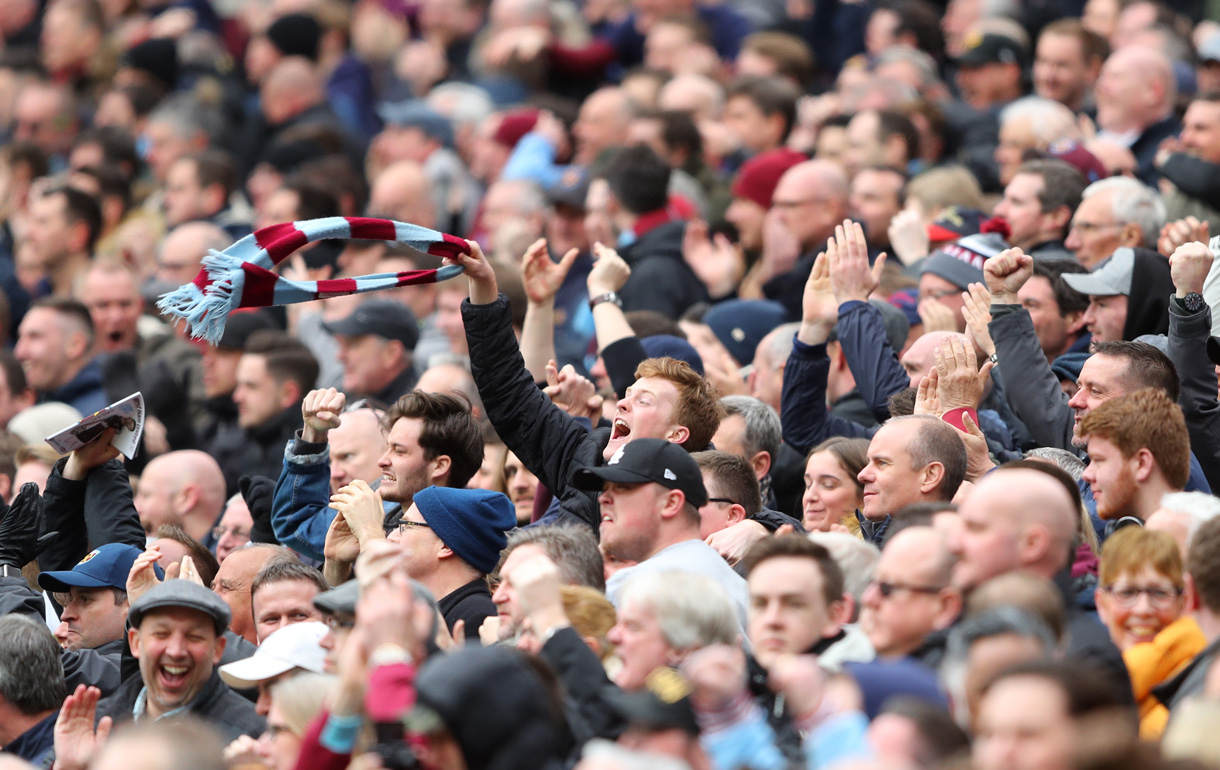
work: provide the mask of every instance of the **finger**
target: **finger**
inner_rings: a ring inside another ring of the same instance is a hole
[[[165,568],[165,576],[166,580],[178,579],[180,576],[181,568],[181,564],[176,562],[169,565]]]
[[[963,425],[966,427],[968,433],[985,441],[985,437],[976,423],[970,416],[968,412],[962,414]]]
[[[879,283],[880,282],[887,255],[885,252],[881,252],[876,259],[872,271],[874,279]]]
[[[986,383],[995,364],[989,360],[984,363],[984,364],[979,373],[979,379],[980,383]]]
[[[107,741],[113,725],[113,719],[109,716],[105,716],[98,722],[96,730],[96,746],[100,746]]]
[[[573,248],[568,251],[561,259],[558,265],[560,272],[565,276],[567,275],[580,253],[579,249]]]

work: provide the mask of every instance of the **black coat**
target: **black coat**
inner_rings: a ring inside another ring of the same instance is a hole
[[[484,578],[480,577],[451,592],[438,600],[438,607],[451,633],[457,620],[465,620],[465,637],[467,641],[479,639],[478,628],[487,617],[498,615],[498,610],[492,601],[490,591]]]
[[[301,424],[300,409],[294,406],[287,409],[261,426],[221,434],[206,451],[216,459],[222,470],[226,485],[226,496],[239,493],[238,481],[242,475],[262,475],[274,479],[278,478],[283,467],[286,444],[293,439],[297,429]]]
[[[214,668],[210,677],[200,692],[190,704],[188,713],[203,720],[218,732],[226,744],[244,735],[259,737],[266,727],[265,720],[256,713],[254,705],[230,688],[221,679]],[[133,720],[133,709],[144,684],[140,677],[131,677],[118,690],[98,703],[96,718],[110,716],[116,726]]]
[[[65,458],[56,463],[48,477],[43,494],[44,533],[55,531],[60,534],[38,558],[40,571],[71,570],[90,550],[109,543],[124,543],[143,550],[146,538],[134,505],[132,489],[123,462],[112,460],[92,470],[83,482],[63,479],[62,472],[66,462]]]
[[[634,242],[621,250],[621,255],[631,268],[631,275],[620,291],[624,311],[652,310],[674,319],[679,318],[684,311],[696,303],[710,301],[707,289],[694,273],[683,257],[682,248],[685,226],[684,222],[668,222],[644,233]]]

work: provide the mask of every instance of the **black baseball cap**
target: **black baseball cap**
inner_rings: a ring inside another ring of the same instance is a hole
[[[249,339],[255,332],[278,328],[272,316],[260,310],[240,310],[230,314],[226,320],[224,331],[216,346],[218,348],[240,351],[244,350]]]
[[[1025,51],[1018,42],[1004,35],[989,33],[980,34],[976,33],[967,36],[964,42],[965,50],[956,60],[958,66],[982,66],[987,64],[998,63],[1024,65]]]
[[[390,300],[370,300],[360,305],[347,317],[334,322],[325,322],[322,327],[332,335],[352,336],[375,335],[386,339],[399,341],[409,350],[413,350],[419,339],[419,330],[417,321],[409,309],[403,304]]]
[[[609,690],[606,695],[611,707],[628,721],[631,726],[655,731],[671,729],[680,729],[693,736],[699,736],[700,730],[691,701],[691,687],[685,678],[675,669],[667,667],[659,667],[647,676],[644,689],[630,692],[616,689]]]
[[[683,491],[688,502],[697,507],[707,504],[707,495],[699,466],[687,451],[678,445],[662,439],[640,438],[623,445],[603,466],[580,469],[572,477],[577,488],[587,491],[600,491],[607,482],[626,484],[657,483],[667,488]]]

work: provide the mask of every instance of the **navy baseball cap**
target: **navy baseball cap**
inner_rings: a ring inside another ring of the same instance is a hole
[[[126,590],[127,578],[136,559],[142,552],[139,548],[126,544],[113,543],[102,546],[90,552],[70,570],[45,572],[38,575],[38,586],[51,593],[67,593],[72,587],[85,588],[110,588]],[[158,578],[163,578],[163,571],[154,565]]]
[[[323,322],[323,328],[331,334],[353,337],[368,335],[375,335],[388,340],[398,340],[408,350],[414,350],[419,338],[419,330],[417,321],[409,309],[403,304],[390,300],[369,300],[360,305],[347,317],[331,322]]]

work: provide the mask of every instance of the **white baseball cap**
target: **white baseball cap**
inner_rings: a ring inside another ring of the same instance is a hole
[[[303,622],[289,625],[277,630],[267,637],[252,656],[220,667],[219,672],[222,679],[232,687],[240,689],[252,688],[265,681],[297,668],[316,673],[325,673],[326,650],[319,645],[321,640],[329,631],[328,625],[320,622]]]

